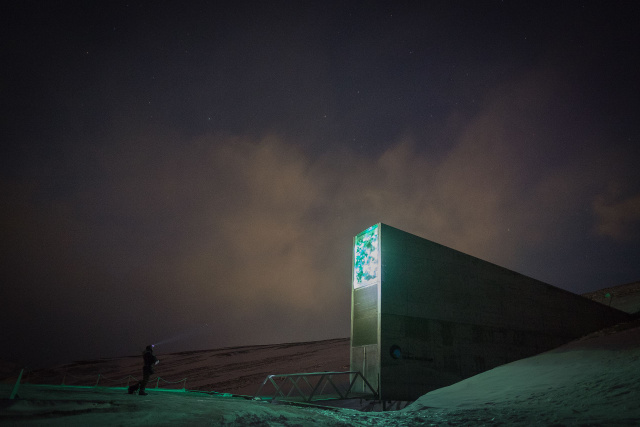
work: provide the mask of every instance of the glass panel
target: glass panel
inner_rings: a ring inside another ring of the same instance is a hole
[[[354,268],[353,287],[357,288],[370,285],[376,282],[379,277],[380,271],[379,231],[379,225],[374,225],[356,236],[355,240],[354,257]]]

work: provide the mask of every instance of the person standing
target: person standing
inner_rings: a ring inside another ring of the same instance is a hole
[[[153,353],[153,345],[148,345],[143,353],[143,359],[144,363],[143,370],[143,376],[142,380],[137,383],[128,387],[128,394],[133,394],[134,392],[139,390],[139,395],[148,395],[145,391],[146,386],[149,380],[150,375],[154,373],[154,366],[160,362]]]

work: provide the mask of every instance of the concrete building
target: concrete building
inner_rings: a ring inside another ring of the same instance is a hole
[[[494,367],[548,350],[601,328],[630,319],[627,314],[488,262],[383,224],[376,224],[354,237],[352,296],[351,370],[361,372],[373,386],[378,388],[381,399],[411,401],[434,389],[446,386]],[[356,384],[357,391],[367,392],[363,384]]]

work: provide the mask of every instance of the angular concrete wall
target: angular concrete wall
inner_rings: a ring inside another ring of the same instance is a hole
[[[379,275],[353,291],[352,304],[352,336],[351,369],[361,371],[374,386],[378,386],[384,400],[414,400],[428,391],[448,385],[491,368],[545,351],[601,328],[629,319],[627,314],[501,267],[380,223],[377,227]]]

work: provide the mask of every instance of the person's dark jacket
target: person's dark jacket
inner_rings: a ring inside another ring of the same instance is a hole
[[[158,360],[151,350],[147,349],[143,354],[144,363],[144,367],[143,368],[144,372],[148,372],[149,374],[153,374],[154,372],[153,366],[155,365]]]

